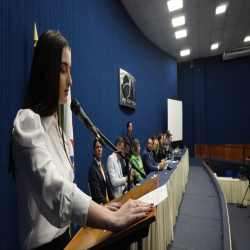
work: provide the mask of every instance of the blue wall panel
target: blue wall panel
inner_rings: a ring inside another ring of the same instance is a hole
[[[182,63],[178,64],[178,99],[189,100],[193,105],[184,106],[184,138],[183,143],[191,146],[193,150],[195,144],[248,144],[250,141],[250,132],[249,128],[250,120],[249,112],[250,74],[250,57],[245,57],[227,61],[223,61],[221,56],[193,60],[193,69],[190,68],[190,62]],[[193,155],[192,150],[190,150],[190,155]],[[192,129],[196,130],[192,133]],[[190,135],[186,135],[187,131]]]
[[[200,59],[195,61],[193,70],[194,90],[194,98],[195,102],[194,109],[194,118],[199,117],[199,119],[194,119],[195,143],[199,144],[205,141],[206,141],[205,132],[206,128],[205,113],[205,71],[206,69],[204,65],[204,60]]]
[[[194,121],[194,85],[193,74],[194,68],[192,68],[190,63],[189,62],[185,62],[185,63],[178,64],[178,99],[183,101],[183,136],[182,147],[186,146],[190,149],[189,150],[190,155],[194,155],[194,140],[195,136]]]
[[[1,127],[0,136],[3,147],[3,156],[1,160],[0,181],[1,185],[0,244],[6,236],[8,243],[6,249],[18,249],[18,234],[16,192],[15,181],[10,180],[7,171],[9,144],[9,137],[12,123],[17,112],[21,107],[27,87],[33,52],[33,36],[34,22],[37,22],[38,35],[48,29],[58,30],[66,37],[72,48],[72,75],[73,81],[72,94],[80,103],[86,113],[95,125],[114,143],[118,135],[124,136],[126,132],[126,121],[133,121],[133,135],[140,140],[142,150],[145,145],[147,137],[157,133],[166,131],[167,118],[166,101],[168,97],[177,98],[177,67],[176,60],[153,45],[141,32],[132,21],[120,2],[115,0],[77,0],[73,1],[59,0],[52,1],[48,0],[39,1],[35,0],[22,1],[18,0],[3,0],[0,4],[1,31],[0,36],[1,57],[0,66],[2,78],[2,88],[0,102]],[[75,117],[74,120],[76,182],[79,188],[88,194],[87,181],[88,168],[92,160],[92,147],[93,137]],[[136,79],[136,87],[137,109],[133,110],[119,106],[119,68],[122,68],[132,74]],[[109,152],[104,151],[103,162],[105,166]]]
[[[221,56],[209,59],[207,59],[207,77],[206,90],[207,96],[206,100],[207,114],[207,136],[208,143],[249,143],[250,137],[249,123],[250,121],[249,111],[250,103],[249,105],[250,82],[250,57],[241,58],[228,61],[223,61]]]

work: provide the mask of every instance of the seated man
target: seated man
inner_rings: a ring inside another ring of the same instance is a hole
[[[88,180],[92,197],[93,201],[94,201],[99,204],[104,204],[111,200],[115,198],[114,194],[111,187],[109,180],[107,175],[103,169],[103,165],[101,164],[102,150],[102,146],[97,139],[95,139],[93,145],[93,153],[94,159],[91,165],[90,166],[88,174]]]
[[[133,123],[129,122],[126,124],[127,128],[127,132],[126,136],[129,140],[130,142],[130,144],[131,146],[134,139],[133,135],[132,134],[132,124]]]
[[[174,150],[172,146],[172,134],[167,134],[166,145],[167,147],[168,145],[168,152],[171,154],[175,153],[173,152],[177,153],[180,151],[177,149]]]
[[[130,153],[131,150],[130,149],[131,147],[129,139],[126,136],[122,139],[124,139],[124,146],[123,153],[129,160],[131,156]],[[122,169],[123,175],[125,177],[127,176],[127,172],[126,174],[127,169],[125,169],[126,163],[125,161],[121,156],[120,161]],[[129,163],[130,176],[133,177],[134,177],[135,171],[134,169],[131,169],[131,164]],[[134,183],[132,182],[131,181],[131,186],[129,187],[134,187]]]
[[[126,187],[127,185],[128,177],[124,177],[122,171],[120,160],[120,155],[117,153],[113,153],[108,157],[107,166],[107,170],[110,181],[115,197],[122,195],[123,191]],[[118,137],[115,145],[117,149],[123,152],[124,148],[124,140],[120,137]],[[131,175],[130,179],[132,183],[133,180],[133,177]]]
[[[162,161],[158,164],[154,161],[153,152],[152,154],[153,143],[151,138],[148,138],[147,141],[146,147],[143,152],[142,157],[143,167],[147,175],[151,172],[153,172],[159,170],[163,170],[163,168],[165,164],[165,159],[161,160]]]
[[[131,145],[129,140],[125,135],[124,140],[124,145],[123,154],[129,158],[130,158],[130,149]],[[123,173],[125,176],[125,166],[126,164],[124,159],[122,158],[120,158],[120,161]]]

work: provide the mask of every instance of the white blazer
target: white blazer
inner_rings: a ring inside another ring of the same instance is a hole
[[[122,193],[127,184],[126,181],[126,177],[123,177],[123,175],[120,162],[115,153],[113,153],[108,157],[107,164],[107,170],[112,188],[115,196],[116,197],[120,196]]]

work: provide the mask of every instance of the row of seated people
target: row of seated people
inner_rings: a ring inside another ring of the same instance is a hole
[[[127,190],[128,183],[129,179],[132,187],[143,179],[139,173],[133,169],[130,172],[130,176],[126,175],[125,170],[125,160],[117,153],[113,153],[108,157],[107,164],[107,170],[106,172],[104,166],[101,162],[102,154],[102,146],[96,138],[93,143],[93,161],[89,168],[88,178],[89,186],[92,198],[94,201],[100,204],[104,204],[119,196]],[[124,139],[122,137],[118,137],[115,144],[116,148],[129,157],[131,162],[142,172],[147,175],[151,172],[162,170],[165,164],[165,157],[172,150],[171,140],[168,136],[168,146],[164,146],[167,142],[164,138],[164,134],[159,134],[157,138],[155,136],[147,139],[146,146],[142,154],[142,158],[140,155],[140,149],[141,151],[140,143],[137,139],[133,139],[131,146],[129,139],[125,136]]]
[[[173,154],[174,151],[178,152],[178,150],[177,149],[173,150],[172,145],[172,135],[168,129],[167,132],[164,134],[159,134],[155,135],[151,138],[153,142],[153,154],[155,162],[159,164],[161,161],[161,160],[165,159],[168,154]],[[128,139],[130,143],[131,146],[133,144],[134,138],[132,134],[132,122],[128,121],[126,125],[127,127],[127,134],[126,134],[124,139]],[[134,157],[133,156],[133,160],[137,161],[139,160]],[[136,142],[138,148],[138,141],[137,143]],[[126,142],[125,140],[125,144],[126,146]]]
[[[155,135],[152,137],[153,143],[153,148],[154,158],[155,162],[160,163],[161,160],[167,158],[165,157],[169,154],[173,154],[174,151],[172,147],[172,135],[168,129],[167,132],[163,134],[159,134]],[[134,140],[134,138],[132,134],[132,122],[128,121],[126,125],[127,127],[127,134],[126,134],[124,139],[126,138],[129,140],[131,147]],[[179,152],[177,151],[179,150],[175,149],[176,152]]]

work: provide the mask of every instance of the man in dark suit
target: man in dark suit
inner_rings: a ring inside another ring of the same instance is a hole
[[[172,140],[173,142],[172,138],[172,134],[167,134],[166,145],[167,147],[168,145],[168,152],[169,154],[173,154],[173,152],[178,153],[179,153],[179,150],[177,149],[173,149],[172,144]]]
[[[133,135],[132,134],[132,124],[133,123],[129,122],[125,125],[127,125],[127,133],[125,137],[127,137],[129,139],[130,143],[131,146],[134,139]]]
[[[153,153],[152,151],[153,147],[153,143],[151,138],[148,138],[147,141],[147,143],[142,155],[142,157],[143,167],[147,175],[151,172],[157,171],[159,170],[163,170],[163,168],[165,164],[165,159],[161,160],[161,161],[158,165],[154,160]]]
[[[96,203],[100,204],[104,204],[114,199],[115,197],[111,188],[110,183],[108,176],[104,170],[104,166],[101,164],[102,150],[102,146],[99,142],[99,141],[95,139],[93,145],[93,153],[94,159],[92,163],[89,168],[88,177],[89,184],[92,198]]]
[[[124,139],[124,147],[123,154],[128,157],[129,157],[130,160],[130,151],[131,145],[129,140],[126,136],[122,139]],[[121,166],[123,173],[124,176],[126,176],[125,169],[125,165],[126,165],[125,161],[122,157],[118,160],[120,160]]]

